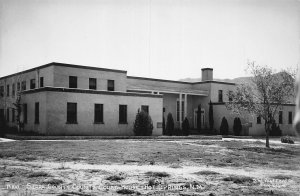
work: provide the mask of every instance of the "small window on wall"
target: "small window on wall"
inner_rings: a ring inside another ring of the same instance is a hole
[[[35,105],[35,124],[39,124],[39,102],[36,102]]]
[[[107,86],[108,84],[107,89],[109,91],[114,91],[115,89],[114,80],[108,80],[108,82]]]
[[[77,124],[77,103],[69,103],[68,101],[67,106],[67,123],[70,124]]]
[[[4,95],[4,86],[0,86],[0,96],[3,97]]]
[[[26,123],[27,123],[27,104],[23,104],[23,122]]]
[[[26,81],[22,81],[21,88],[22,91],[26,90]]]
[[[40,88],[44,87],[44,77],[40,77],[40,84],[39,82]]]
[[[9,108],[7,108],[6,117],[6,121],[9,122]]]
[[[21,90],[20,83],[19,81],[17,84],[17,91],[20,91]]]
[[[77,77],[75,76],[69,76],[69,88],[77,88]]]
[[[282,124],[283,122],[283,111],[279,111],[279,124]]]
[[[95,104],[94,113],[94,123],[103,123],[103,104]]]
[[[35,83],[35,79],[31,79],[30,82],[30,89],[35,89],[35,85],[36,87]]]
[[[218,102],[223,102],[223,90],[219,90],[218,93]]]
[[[89,78],[89,89],[91,89],[96,90],[97,88],[97,79],[95,78]]]
[[[127,105],[119,105],[119,124],[127,124]]]
[[[292,124],[293,120],[293,115],[291,111],[288,113],[288,117],[289,121],[288,120],[289,124]]]
[[[15,83],[13,83],[12,86],[12,95],[14,98],[15,94]]]
[[[258,116],[257,119],[257,124],[261,124],[261,116]]]
[[[10,92],[9,86],[8,84],[7,87],[7,98],[9,95],[9,90]]]
[[[147,105],[142,105],[141,108],[141,110],[147,113],[148,115],[149,113],[149,106]]]

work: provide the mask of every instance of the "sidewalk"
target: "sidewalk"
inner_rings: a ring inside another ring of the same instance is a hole
[[[6,137],[11,139],[14,140],[95,140],[102,139],[107,140],[112,139],[129,139],[144,140],[148,139],[149,140],[168,140],[185,139],[189,139],[210,140],[222,140],[222,136],[218,135],[208,136],[204,135],[200,135],[180,136],[49,136],[24,136],[20,135],[6,134]]]
[[[11,142],[16,141],[16,140],[4,138],[0,138],[0,142]]]

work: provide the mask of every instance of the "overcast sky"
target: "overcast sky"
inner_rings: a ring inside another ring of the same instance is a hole
[[[201,76],[201,68],[208,67],[214,68],[214,78],[233,78],[247,75],[245,71],[247,60],[253,60],[261,64],[266,64],[278,70],[285,67],[295,67],[300,64],[300,1],[294,0],[134,0],[0,0],[0,76],[6,75],[51,62],[58,62],[117,69],[127,70],[129,75],[176,80],[189,77],[196,78]]]

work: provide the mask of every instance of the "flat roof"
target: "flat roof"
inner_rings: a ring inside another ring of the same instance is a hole
[[[43,91],[52,92],[64,92],[73,93],[92,94],[113,95],[118,96],[128,96],[143,97],[162,98],[162,95],[145,93],[126,92],[114,91],[97,90],[83,89],[74,88],[56,87],[41,87],[43,88],[39,88],[27,90],[22,93],[27,94],[29,94],[39,92],[45,92]]]
[[[128,76],[126,77],[130,79],[145,80],[155,81],[164,82],[170,82],[174,83],[189,84],[193,84],[190,82],[186,82],[173,80],[159,79],[152,78],[140,77],[132,76]]]
[[[158,92],[164,94],[164,93],[177,94],[185,94],[199,96],[208,96],[208,91],[200,90],[187,89],[183,89],[165,88],[158,88],[148,87],[143,88],[133,87],[129,86],[127,90],[129,91],[136,92]]]
[[[52,62],[47,64],[36,67],[19,72],[12,74],[6,76],[0,77],[0,79],[3,79],[21,74],[27,73],[33,71],[51,66],[58,66],[67,67],[84,69],[101,71],[114,72],[118,73],[122,73],[126,74],[128,72],[124,70],[111,69],[96,67],[79,65],[73,64],[62,63],[56,62]],[[146,80],[162,82],[167,82],[183,84],[193,84],[210,83],[214,83],[231,85],[235,85],[235,83],[218,81],[212,80],[208,81],[194,82],[188,82],[172,80],[160,79],[151,78],[141,77],[131,76],[127,76],[128,80],[129,79]],[[212,69],[210,68],[202,68],[205,69]]]
[[[211,80],[196,82],[188,82],[172,80],[160,79],[152,78],[140,77],[132,76],[128,76],[126,77],[130,79],[145,80],[153,81],[164,82],[178,83],[183,84],[192,84],[190,85],[196,84],[213,83],[222,84],[231,85],[235,85],[235,83],[219,81]]]
[[[52,62],[50,63],[36,67],[19,72],[12,74],[6,76],[0,77],[0,79],[3,79],[17,75],[26,73],[40,69],[52,66],[58,66],[67,67],[76,68],[85,69],[94,70],[103,71],[112,72],[123,73],[127,73],[127,71],[114,69],[102,68],[98,67],[86,66],[81,65],[69,64],[56,62]]]

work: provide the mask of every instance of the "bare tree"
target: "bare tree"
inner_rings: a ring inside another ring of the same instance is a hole
[[[18,132],[20,132],[23,126],[22,122],[21,121],[21,114],[22,110],[21,103],[21,93],[23,92],[17,92],[17,95],[14,103],[13,104],[15,107],[17,113],[16,114],[16,118],[18,130]]]
[[[226,107],[234,113],[241,115],[246,113],[258,116],[265,120],[266,141],[266,147],[270,147],[269,142],[269,137],[271,125],[273,121],[275,116],[280,108],[285,104],[294,102],[294,87],[295,75],[289,70],[282,70],[281,72],[277,72],[271,68],[267,66],[262,66],[258,65],[254,62],[248,62],[248,69],[252,75],[251,80],[249,83],[242,84],[238,85],[235,91],[231,93],[232,101],[226,103]]]
[[[22,90],[23,74],[19,74],[16,78],[15,76],[14,82],[15,86],[13,87],[15,88],[14,90],[16,94],[15,98],[14,99],[13,105],[16,110],[16,119],[18,130],[18,132],[22,132],[21,131],[23,127],[23,122],[21,120],[22,107],[21,102],[22,94],[23,88]]]

